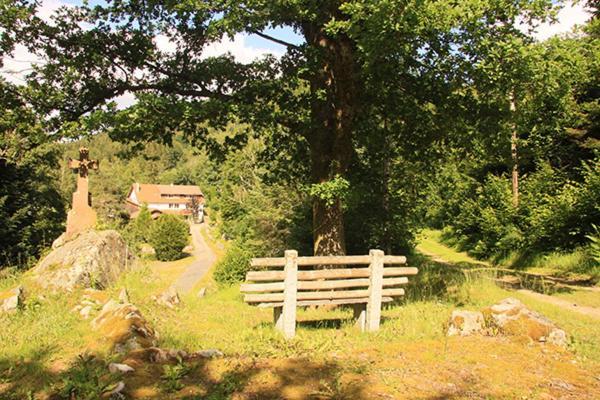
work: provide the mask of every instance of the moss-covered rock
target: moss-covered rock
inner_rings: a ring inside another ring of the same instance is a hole
[[[568,342],[566,333],[547,318],[540,314],[529,309],[517,299],[513,298],[507,298],[483,311],[488,318],[487,319],[497,327],[504,334],[529,338],[534,341],[541,342],[547,342],[562,347],[566,346]]]
[[[99,314],[92,322],[92,328],[101,333],[102,335],[117,352],[124,353],[137,349],[146,348],[156,346],[157,338],[156,332],[151,328],[138,309],[134,305],[127,303],[124,305],[112,300],[105,304]]]
[[[119,233],[111,230],[103,231],[92,231],[84,233],[54,249],[51,253],[44,257],[32,271],[36,283],[46,289],[65,290],[71,290],[77,287],[91,287],[102,288],[107,286],[118,278],[122,272],[128,269],[134,263],[134,256]]]

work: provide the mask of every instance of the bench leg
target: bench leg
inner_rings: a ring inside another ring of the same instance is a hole
[[[283,307],[279,306],[281,307],[274,307],[273,310],[273,314],[275,329],[279,331],[283,332]]]
[[[353,317],[355,321],[356,326],[362,331],[364,332],[366,327],[366,304],[354,304],[353,307]]]

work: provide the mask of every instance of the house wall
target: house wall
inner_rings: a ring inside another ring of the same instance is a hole
[[[167,210],[172,209],[170,210],[175,210],[180,209],[178,210],[182,210],[186,209],[185,204],[175,204],[175,207],[171,207],[170,208],[169,203],[149,203],[148,206],[149,209],[163,210]]]

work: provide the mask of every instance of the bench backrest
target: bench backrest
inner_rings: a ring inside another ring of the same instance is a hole
[[[395,297],[404,295],[404,289],[398,287],[409,282],[407,276],[418,274],[418,268],[397,267],[406,263],[406,258],[402,256],[385,256],[380,250],[372,250],[368,256],[336,256],[294,257],[294,251],[289,257],[252,259],[251,266],[255,268],[264,268],[265,270],[247,272],[246,280],[253,283],[241,284],[241,291],[245,294],[244,301],[262,307],[278,307],[283,305],[287,292],[294,291],[297,306],[332,304],[347,304],[368,303],[373,294],[378,295],[382,302],[390,301]],[[327,266],[327,269],[314,269],[315,266]]]

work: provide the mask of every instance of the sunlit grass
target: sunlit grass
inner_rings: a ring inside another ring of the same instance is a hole
[[[447,338],[445,334],[449,315],[457,308],[479,310],[507,297],[516,297],[528,306],[553,320],[571,336],[570,351],[574,353],[581,368],[594,369],[600,362],[600,325],[598,321],[530,298],[525,295],[505,290],[480,276],[466,276],[445,266],[414,258],[410,263],[420,268],[420,272],[406,288],[407,297],[399,303],[383,306],[381,330],[373,333],[362,333],[354,324],[350,307],[298,309],[297,337],[287,341],[274,329],[272,309],[252,307],[244,303],[237,285],[218,290],[209,273],[200,284],[208,288],[206,296],[198,299],[195,291],[181,296],[182,304],[173,310],[159,305],[151,298],[168,288],[185,268],[191,259],[179,260],[171,263],[145,262],[123,275],[116,283],[106,290],[113,299],[122,287],[127,289],[131,300],[160,335],[159,345],[164,348],[173,348],[191,351],[214,348],[226,353],[226,358],[214,364],[218,371],[234,371],[247,360],[266,360],[270,363],[288,363],[295,359],[332,365],[336,359],[343,368],[327,379],[323,390],[331,395],[342,387],[337,378],[357,375],[363,379],[376,380],[383,392],[400,393],[407,384],[403,368],[427,375],[431,371],[427,379],[434,379],[445,371],[460,371],[479,365],[486,365],[490,370],[481,373],[489,383],[493,382],[496,391],[509,398],[526,395],[527,391],[508,385],[514,380],[505,374],[505,362],[515,368],[531,364],[533,357],[542,357],[538,347],[490,338]],[[25,308],[17,314],[0,316],[0,398],[2,394],[2,376],[10,376],[10,383],[38,390],[49,390],[56,381],[58,371],[87,349],[105,357],[112,357],[98,343],[99,339],[87,321],[71,310],[80,298],[82,293],[51,295],[33,291],[28,296]],[[0,278],[0,288],[14,287],[19,281],[19,275]],[[538,377],[524,373],[517,383],[534,387]],[[244,387],[244,379],[222,373],[224,384],[232,380],[235,387]],[[560,362],[556,361],[551,372],[557,376],[561,375]],[[160,378],[149,384],[153,390],[160,391]],[[38,294],[45,294],[45,299],[37,300]],[[498,359],[490,359],[489,353],[494,353]],[[9,374],[5,372],[11,365],[15,365]],[[452,373],[443,379],[454,380]]]
[[[462,252],[455,249],[442,243],[441,238],[441,230],[425,229],[421,231],[417,237],[417,243],[416,250],[426,255],[438,257],[446,262],[455,263],[485,264],[485,262],[476,259],[470,256],[465,252]]]

